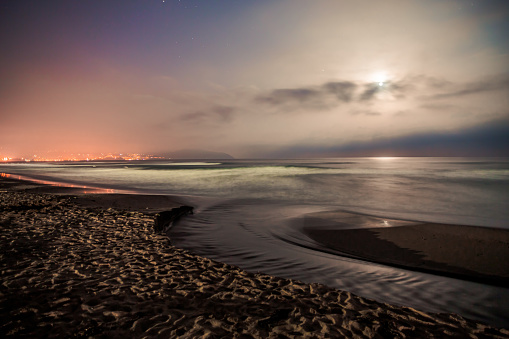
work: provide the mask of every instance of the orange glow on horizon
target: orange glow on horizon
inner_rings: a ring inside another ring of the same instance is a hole
[[[48,155],[44,156],[35,154],[31,156],[19,158],[8,156],[0,155],[0,162],[14,162],[18,161],[33,162],[58,162],[89,161],[114,160],[132,161],[155,160],[163,160],[167,158],[152,155],[148,155],[135,153],[118,154],[112,153],[90,154],[80,154],[55,155]]]

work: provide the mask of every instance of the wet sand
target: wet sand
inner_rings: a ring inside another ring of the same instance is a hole
[[[157,209],[147,211],[143,196],[135,204],[130,196],[65,196],[30,192],[30,187],[19,191],[4,181],[0,182],[0,336],[5,337],[94,337],[103,338],[138,337],[221,338],[364,337],[509,337],[509,330],[495,328],[451,314],[428,314],[409,308],[392,306],[319,284],[305,284],[298,281],[245,272],[236,267],[207,259],[171,246],[168,237],[153,233],[153,215]],[[167,209],[180,205],[180,201],[165,198],[162,208]]]
[[[331,212],[313,214],[312,220],[334,220],[341,228],[332,226],[321,228],[304,228],[304,233],[317,242],[332,250],[371,261],[390,265],[488,283],[504,286],[509,286],[509,230],[483,227],[402,221],[357,215],[343,212],[331,213]],[[360,224],[366,228],[360,229],[347,229]],[[320,221],[315,221],[318,226]]]

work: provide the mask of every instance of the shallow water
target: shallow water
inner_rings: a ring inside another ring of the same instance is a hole
[[[219,198],[272,200],[292,204],[306,204],[329,206],[368,214],[381,215],[385,217],[484,226],[508,228],[509,192],[509,159],[501,158],[480,159],[476,158],[346,158],[338,159],[269,161],[253,160],[234,160],[222,162],[107,162],[6,164],[0,165],[0,172],[20,174],[38,178],[56,180],[70,183],[114,189],[130,190],[145,193],[184,195]]]
[[[304,219],[295,216],[304,213],[324,211],[323,207],[305,205],[301,206],[278,204],[274,202],[268,204],[250,200],[231,200],[209,204],[198,209],[195,215],[188,217],[170,230],[170,237],[174,245],[188,249],[202,256],[235,265],[252,272],[261,272],[308,282],[318,282],[383,302],[411,307],[430,312],[451,312],[499,326],[509,326],[509,289],[401,269],[339,256],[321,251],[319,246],[301,232],[303,226],[312,226]]]
[[[500,326],[509,327],[509,289],[399,269],[325,253],[299,230],[307,220],[302,217],[309,212],[343,210],[391,218],[469,225],[509,228],[509,159],[431,158],[361,159],[355,158],[287,161],[167,162],[123,162],[51,164],[18,164],[0,165],[1,172],[88,186],[133,191],[137,193],[166,194],[185,196],[197,207],[197,213],[183,221],[171,230],[170,235],[174,244],[204,256],[239,266],[250,271],[258,271],[308,282],[319,282],[374,299],[433,312],[452,312]]]

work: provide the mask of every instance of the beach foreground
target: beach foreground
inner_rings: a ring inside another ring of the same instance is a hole
[[[173,247],[168,238],[153,232],[153,210],[147,210],[142,204],[118,204],[122,197],[64,196],[13,191],[4,187],[0,197],[0,241],[1,245],[0,270],[0,335],[10,337],[204,337],[266,338],[287,337],[500,337],[509,337],[509,331],[490,327],[454,314],[427,314],[411,308],[398,307],[363,298],[319,284],[306,284],[292,280],[245,272],[238,268],[193,255],[187,251]],[[167,200],[166,209],[178,206],[180,202]],[[117,202],[116,210],[110,207],[113,201]]]

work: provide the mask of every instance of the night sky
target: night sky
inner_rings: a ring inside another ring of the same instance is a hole
[[[18,157],[47,152],[55,154],[111,152],[159,153],[184,149],[203,149],[230,153],[236,157],[398,156],[486,156],[509,155],[509,1],[403,0],[372,1],[328,0],[61,0],[5,0],[0,2],[0,153]]]

